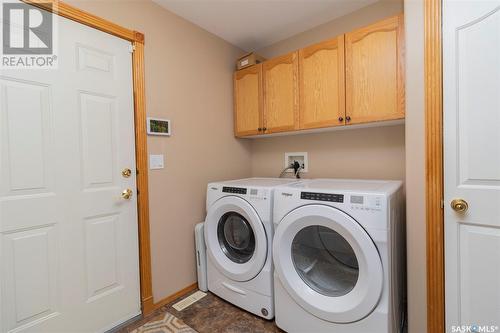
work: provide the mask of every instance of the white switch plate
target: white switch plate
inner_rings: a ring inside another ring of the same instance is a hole
[[[308,153],[306,152],[286,152],[285,154],[284,163],[284,167],[287,167],[293,164],[294,161],[298,161],[303,167],[300,171],[301,172],[308,172]],[[291,169],[286,172],[293,172],[293,169]]]
[[[164,167],[164,155],[155,155],[151,154],[150,156],[149,154],[149,166],[151,170],[158,169],[163,169]]]

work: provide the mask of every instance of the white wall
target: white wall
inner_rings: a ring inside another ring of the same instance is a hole
[[[408,295],[409,333],[427,333],[426,278],[426,250],[425,199],[425,152],[424,97],[424,20],[423,1],[417,0],[405,0],[406,57],[406,186],[407,208],[407,240],[408,270]]]

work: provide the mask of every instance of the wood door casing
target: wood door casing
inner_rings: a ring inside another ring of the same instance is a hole
[[[442,49],[442,0],[427,0],[424,5],[425,43],[424,47],[425,57],[425,120],[426,168],[425,172],[426,178],[426,238],[427,288],[427,332],[445,332],[445,286],[444,233],[444,211],[442,205],[444,201],[444,181],[443,130],[443,78]]]
[[[259,129],[263,128],[262,111],[262,65],[258,64],[235,72],[234,77],[234,97],[235,119],[235,136],[243,136],[259,134],[262,132]]]
[[[299,125],[300,129],[304,129],[337,126],[345,124],[345,78],[344,49],[344,34],[333,39],[310,46],[299,51],[299,88],[300,95],[299,100],[300,104],[299,111]]]
[[[263,63],[264,110],[264,126],[266,134],[293,130],[298,128],[298,52],[294,52],[269,60]]]
[[[403,15],[398,15],[346,34],[345,38],[346,70],[346,118],[351,120],[347,124],[355,124],[404,118],[405,114],[404,107],[404,47]]]

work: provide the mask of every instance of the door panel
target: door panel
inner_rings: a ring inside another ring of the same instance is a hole
[[[2,182],[9,185],[5,188],[12,194],[18,195],[23,194],[45,192],[49,183],[50,158],[49,154],[50,144],[50,124],[49,87],[35,82],[20,81],[13,79],[0,79],[1,100],[3,112],[2,117],[3,147],[5,154],[2,159]]]
[[[240,136],[260,134],[263,126],[262,113],[262,65],[258,64],[242,70],[237,71],[234,75],[235,107],[235,130],[236,136]]]
[[[500,86],[500,77],[499,70],[495,70],[495,65],[500,57],[500,47],[490,47],[500,42],[500,14],[498,10],[485,17],[481,18],[457,29],[456,34],[457,38],[456,53],[458,66],[457,79],[458,94],[457,121],[459,129],[457,133],[457,148],[460,177],[459,183],[466,185],[500,186],[500,154],[490,154],[494,152],[500,152],[500,133],[497,127],[500,123],[500,99],[497,94]],[[484,50],[488,48],[488,52],[471,52],[471,50]],[[497,126],[485,126],[486,121]],[[481,129],[481,135],[477,134],[477,129]]]
[[[461,253],[459,261],[460,270],[459,274],[461,293],[461,303],[460,315],[462,323],[484,323],[496,325],[494,319],[498,320],[498,316],[500,308],[500,267],[498,263],[500,247],[500,229],[490,229],[492,228],[473,225],[461,224],[459,227],[460,251]],[[493,255],[493,260],[477,260],[480,258],[484,258],[486,253]]]
[[[264,127],[266,133],[272,133],[292,130],[298,128],[298,56],[297,52],[293,52],[264,62],[263,67],[264,103]]]
[[[487,325],[500,326],[500,300],[500,178],[500,135],[498,131],[500,124],[500,65],[498,61],[500,57],[500,1],[459,2],[446,0],[443,5],[444,153],[445,197],[445,246],[446,324],[448,332],[455,325]],[[462,212],[453,209],[450,204],[453,199],[464,199],[469,208]]]
[[[116,239],[120,236],[118,232],[119,224],[119,218],[116,214],[111,216],[91,218],[86,220],[85,229],[86,227],[86,255],[88,294],[88,302],[94,301],[99,298],[103,297],[123,287],[120,282],[119,269],[119,259],[118,261],[119,252]]]
[[[299,50],[300,96],[300,115],[299,120],[301,129],[325,127],[344,125],[345,113],[344,44],[344,35],[333,39]]]
[[[52,332],[74,330],[85,332],[101,331],[135,316],[140,313],[134,125],[132,74],[132,56],[129,42],[55,15],[58,27],[58,68],[53,70],[2,70],[0,77],[0,248],[1,254],[0,299],[0,333],[15,330],[21,332]],[[123,200],[120,193],[128,187],[134,193],[130,200]],[[133,170],[131,178],[122,177],[121,172],[125,167]]]
[[[115,102],[113,97],[107,96],[103,96],[87,93],[80,93],[81,109],[81,121],[82,149],[84,165],[83,164],[85,186],[88,187],[104,186],[112,184],[116,174],[115,170],[116,160],[116,149],[117,143]]]
[[[95,73],[100,73],[101,75],[112,76],[114,72],[114,56],[102,51],[86,45],[77,45],[77,52],[78,56],[77,60],[78,70],[81,71],[87,71]]]
[[[58,297],[60,290],[57,278],[58,261],[57,256],[57,239],[55,225],[48,225],[24,231],[3,234],[3,266],[2,274],[4,278],[4,289],[2,295],[10,304],[4,311],[7,328],[14,329],[24,325],[32,324],[39,320],[43,320],[58,315]]]
[[[345,39],[346,61],[346,119],[348,124],[355,124],[369,122],[404,118],[404,99],[403,28],[402,16],[396,16],[346,34]]]

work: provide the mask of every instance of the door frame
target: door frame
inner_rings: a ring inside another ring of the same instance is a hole
[[[147,150],[146,117],[145,88],[144,53],[145,38],[143,33],[131,30],[62,2],[58,0],[20,0],[23,2],[43,9],[76,22],[107,33],[131,42],[133,48],[132,65],[134,106],[134,120],[137,176],[136,178],[137,192],[139,244],[140,283],[141,305],[143,316],[151,313],[155,308],[153,300],[151,270],[150,239],[149,212],[148,171]]]
[[[426,151],[425,155],[426,173],[426,240],[427,262],[427,326],[428,332],[445,332],[445,303],[444,240],[444,184],[443,151],[443,79],[442,56],[442,0],[425,0],[424,4],[425,64],[425,127]]]

